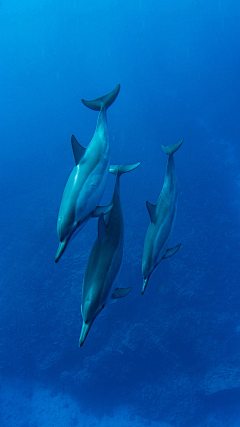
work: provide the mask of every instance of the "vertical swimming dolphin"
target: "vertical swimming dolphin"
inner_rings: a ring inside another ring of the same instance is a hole
[[[110,152],[106,113],[107,108],[112,104],[117,96],[120,89],[119,83],[114,90],[110,93],[94,100],[88,101],[82,99],[83,104],[91,109],[99,111],[97,126],[92,139],[88,146],[84,148],[77,142],[76,138],[72,135],[71,141],[75,162],[75,167],[70,175],[64,190],[60,207],[57,224],[57,231],[60,243],[55,258],[55,262],[57,263],[64,251],[70,239],[76,231],[80,231],[91,216],[99,216],[101,213],[106,214],[111,208],[111,206],[105,207],[99,207],[98,205],[101,199],[106,185],[110,162]]]
[[[124,227],[122,210],[120,197],[119,180],[121,174],[135,169],[140,163],[128,166],[110,166],[110,172],[116,174],[116,180],[114,192],[112,199],[113,209],[106,215],[105,220],[101,214],[98,221],[98,236],[91,250],[88,260],[85,272],[83,285],[81,309],[83,319],[83,323],[78,346],[82,346],[93,322],[96,317],[105,306],[111,297],[114,299],[124,297],[130,292],[131,288],[115,288],[114,281],[119,271],[122,260],[124,240]]]
[[[183,143],[183,138],[180,142],[166,147],[162,146],[164,152],[169,155],[168,162],[166,169],[163,187],[156,205],[150,204],[147,200],[146,204],[150,217],[150,223],[145,238],[142,262],[142,273],[143,277],[142,296],[144,293],[150,277],[155,268],[158,266],[162,259],[166,259],[172,256],[177,252],[181,245],[180,244],[173,248],[168,249],[168,247],[172,234],[175,222],[177,205],[178,192],[176,175],[173,155]]]

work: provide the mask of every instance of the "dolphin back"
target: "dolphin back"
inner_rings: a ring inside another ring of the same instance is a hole
[[[182,140],[178,142],[178,143],[166,146],[161,146],[165,154],[170,155],[174,154],[178,149],[179,149],[183,142],[183,139],[180,139]]]
[[[116,98],[119,92],[120,88],[120,84],[118,84],[114,90],[108,94],[93,100],[89,100],[82,99],[83,104],[87,107],[91,109],[96,111],[100,111],[103,107],[106,110],[112,104]]]

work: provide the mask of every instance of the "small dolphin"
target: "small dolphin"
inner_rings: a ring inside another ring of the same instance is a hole
[[[65,187],[58,216],[57,227],[57,231],[60,243],[55,258],[55,262],[57,263],[64,251],[70,239],[77,230],[79,232],[90,218],[94,216],[100,216],[101,213],[106,214],[110,210],[112,206],[100,207],[98,205],[103,195],[107,180],[110,163],[110,152],[106,113],[107,108],[112,104],[117,96],[120,89],[119,83],[112,92],[100,98],[89,101],[82,99],[83,104],[89,108],[95,110],[100,111],[95,132],[91,141],[86,148],[82,147],[72,134],[71,142],[75,161],[75,166],[69,178]]]
[[[130,291],[132,287],[124,288],[115,288],[114,281],[119,271],[122,260],[124,240],[124,227],[122,210],[120,197],[119,180],[121,174],[135,169],[140,163],[128,166],[110,166],[110,172],[116,174],[116,182],[114,192],[112,199],[113,208],[106,216],[104,221],[103,215],[101,214],[98,221],[98,236],[91,250],[88,260],[85,272],[83,285],[81,309],[83,319],[83,323],[78,346],[82,346],[93,322],[96,317],[105,306],[110,298],[114,299],[126,296]]]
[[[175,222],[177,205],[178,190],[173,155],[183,143],[183,138],[179,143],[167,146],[167,147],[161,146],[164,152],[169,155],[168,162],[166,169],[164,182],[162,190],[156,205],[151,204],[147,200],[146,204],[150,217],[151,221],[148,228],[145,239],[142,262],[142,266],[143,284],[141,293],[144,294],[147,284],[152,273],[160,263],[162,259],[166,259],[172,256],[177,252],[181,245],[180,244],[173,248],[168,249],[168,247],[172,234]]]

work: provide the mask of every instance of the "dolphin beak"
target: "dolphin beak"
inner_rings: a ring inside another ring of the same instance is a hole
[[[56,264],[58,262],[64,251],[67,245],[68,240],[67,242],[67,240],[64,241],[59,243],[59,246],[54,260]]]
[[[84,343],[90,329],[94,319],[92,319],[87,323],[86,324],[83,320],[83,323],[82,328],[79,340],[79,347],[83,347],[82,346]]]
[[[149,281],[150,275],[145,279],[143,280],[143,284],[141,294],[143,295],[147,286],[147,285]]]

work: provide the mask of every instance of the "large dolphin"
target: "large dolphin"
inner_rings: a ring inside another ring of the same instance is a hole
[[[78,346],[82,346],[93,322],[96,317],[105,306],[110,298],[116,299],[126,296],[130,291],[132,287],[124,288],[115,288],[114,282],[120,268],[122,260],[124,240],[124,227],[122,210],[120,197],[119,180],[121,174],[135,169],[140,163],[128,166],[110,166],[110,172],[116,174],[116,182],[114,192],[112,199],[113,207],[111,211],[107,214],[104,221],[103,215],[100,215],[98,222],[98,236],[91,250],[88,260],[85,272],[83,285],[81,309],[83,319],[83,323]]]
[[[156,205],[146,202],[151,221],[148,228],[145,239],[142,262],[142,272],[143,278],[142,295],[143,295],[150,277],[152,273],[160,263],[162,259],[166,259],[172,256],[177,252],[181,245],[180,244],[173,248],[168,249],[168,247],[172,234],[175,222],[177,205],[178,190],[173,155],[183,143],[183,139],[176,144],[170,145],[162,148],[165,153],[169,155],[168,162],[166,169],[163,187]]]
[[[88,146],[84,148],[77,142],[76,138],[72,135],[71,141],[75,162],[75,166],[72,171],[65,187],[60,207],[57,224],[57,231],[60,243],[55,258],[56,264],[64,251],[70,239],[76,231],[80,231],[91,216],[100,216],[101,213],[106,214],[111,208],[111,206],[105,207],[99,207],[98,205],[103,195],[107,180],[110,163],[110,152],[106,113],[107,108],[111,105],[117,96],[120,89],[119,83],[114,90],[110,93],[94,100],[88,101],[82,99],[83,104],[91,109],[99,111],[97,126],[92,139]]]

